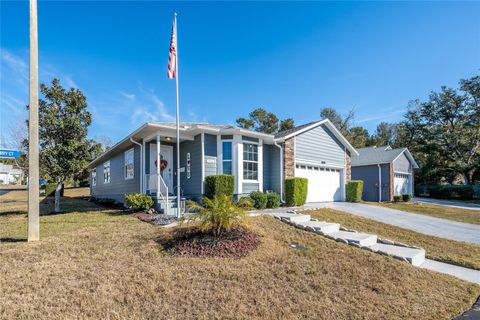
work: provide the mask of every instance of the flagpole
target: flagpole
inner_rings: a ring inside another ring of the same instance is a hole
[[[179,125],[180,127],[179,118],[179,87],[178,56],[178,42],[177,19],[177,13],[174,13],[175,27],[175,31],[176,35],[175,39],[176,45],[176,53],[175,57],[176,67],[176,73],[175,77],[176,81],[176,137],[177,143],[176,141],[177,171],[177,217],[180,217],[181,203],[181,199],[180,176],[180,134]]]

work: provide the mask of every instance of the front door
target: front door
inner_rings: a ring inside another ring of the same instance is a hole
[[[169,193],[174,193],[173,186],[173,174],[174,170],[173,165],[173,147],[168,145],[161,145],[160,150],[160,156],[161,162],[160,166],[161,170],[161,175],[165,183],[169,190]],[[157,146],[155,142],[150,145],[150,173],[155,174],[157,171]]]

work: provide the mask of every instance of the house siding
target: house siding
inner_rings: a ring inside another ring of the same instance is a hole
[[[205,134],[204,137],[204,149],[205,155],[204,159],[205,171],[205,177],[217,174],[217,135]]]
[[[271,145],[263,144],[263,189],[264,191],[269,190],[271,190],[271,168],[272,164],[271,161],[272,151],[272,147]]]
[[[135,193],[140,192],[140,147],[136,145],[120,150],[104,161],[96,166],[97,178],[96,184],[94,187],[90,182],[90,192],[93,197],[102,198],[110,198],[122,203],[124,202],[124,194]],[[133,179],[125,180],[124,169],[124,155],[125,151],[129,150],[134,147],[134,175]],[[110,183],[104,183],[103,174],[103,164],[110,160]],[[91,172],[90,174],[90,181],[91,179]]]
[[[243,194],[246,195],[250,194],[251,192],[258,191],[259,189],[259,184],[257,183],[242,183]]]
[[[197,199],[201,197],[202,174],[202,168],[201,167],[202,163],[202,159],[201,138],[201,134],[194,136],[194,141],[185,141],[181,143],[180,148],[180,163],[181,167],[185,167],[185,171],[181,173],[181,186],[184,197],[190,198]],[[190,153],[190,164],[191,162],[190,171],[190,179],[187,179],[186,167],[187,163],[187,153]]]
[[[295,160],[298,162],[305,161],[328,165],[339,166],[345,166],[345,151],[344,147],[325,125],[321,125],[302,133],[296,136],[295,147]]]
[[[377,165],[371,165],[365,166],[352,167],[352,180],[360,180],[364,181],[362,197],[363,201],[379,201],[378,194],[378,169]],[[382,181],[382,201],[390,201],[390,164],[384,164],[380,166],[382,171],[381,177]]]
[[[411,164],[405,153],[403,153],[393,162],[394,170],[394,171],[399,172],[410,173],[411,171]]]
[[[274,145],[263,144],[263,160],[264,180],[263,187],[264,191],[270,190],[280,194],[281,188],[281,184],[280,163],[281,159],[280,154],[280,149]]]

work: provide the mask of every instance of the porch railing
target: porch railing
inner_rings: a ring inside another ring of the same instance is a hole
[[[152,174],[146,174],[146,190],[148,194],[154,194],[160,197],[161,200],[165,202],[165,206],[166,212],[168,215],[169,205],[168,192],[168,188],[166,184],[161,175],[160,175],[156,173]]]

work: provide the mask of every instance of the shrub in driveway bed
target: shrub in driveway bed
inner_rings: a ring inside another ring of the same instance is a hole
[[[129,194],[125,195],[125,203],[127,207],[136,210],[146,210],[152,207],[154,203],[153,198],[145,194],[139,193],[131,193],[133,194]]]
[[[236,206],[240,208],[246,209],[246,210],[255,208],[254,207],[255,203],[252,199],[253,198],[247,197],[242,197],[236,202]]]
[[[281,200],[280,195],[274,192],[271,192],[266,194],[267,196],[267,208],[277,208],[280,206],[281,202]]]
[[[264,193],[259,191],[255,191],[250,194],[250,198],[254,201],[254,207],[259,210],[264,209],[267,207],[267,195]]]
[[[304,178],[294,177],[296,178],[287,178],[285,181],[285,199],[287,206],[300,206],[305,204],[308,190],[308,179]]]
[[[402,196],[393,196],[393,200],[394,202],[398,202],[402,200]]]
[[[363,183],[365,183],[361,180],[352,180],[347,183],[346,188],[346,200],[349,202],[360,202],[362,199],[363,187]]]
[[[413,198],[411,194],[403,194],[402,197],[403,201],[406,202],[412,201],[410,200]]]
[[[234,193],[234,177],[231,175],[221,174],[219,175],[210,175],[205,178],[205,196],[210,199],[213,199],[218,196],[222,195],[226,195],[232,197]]]

